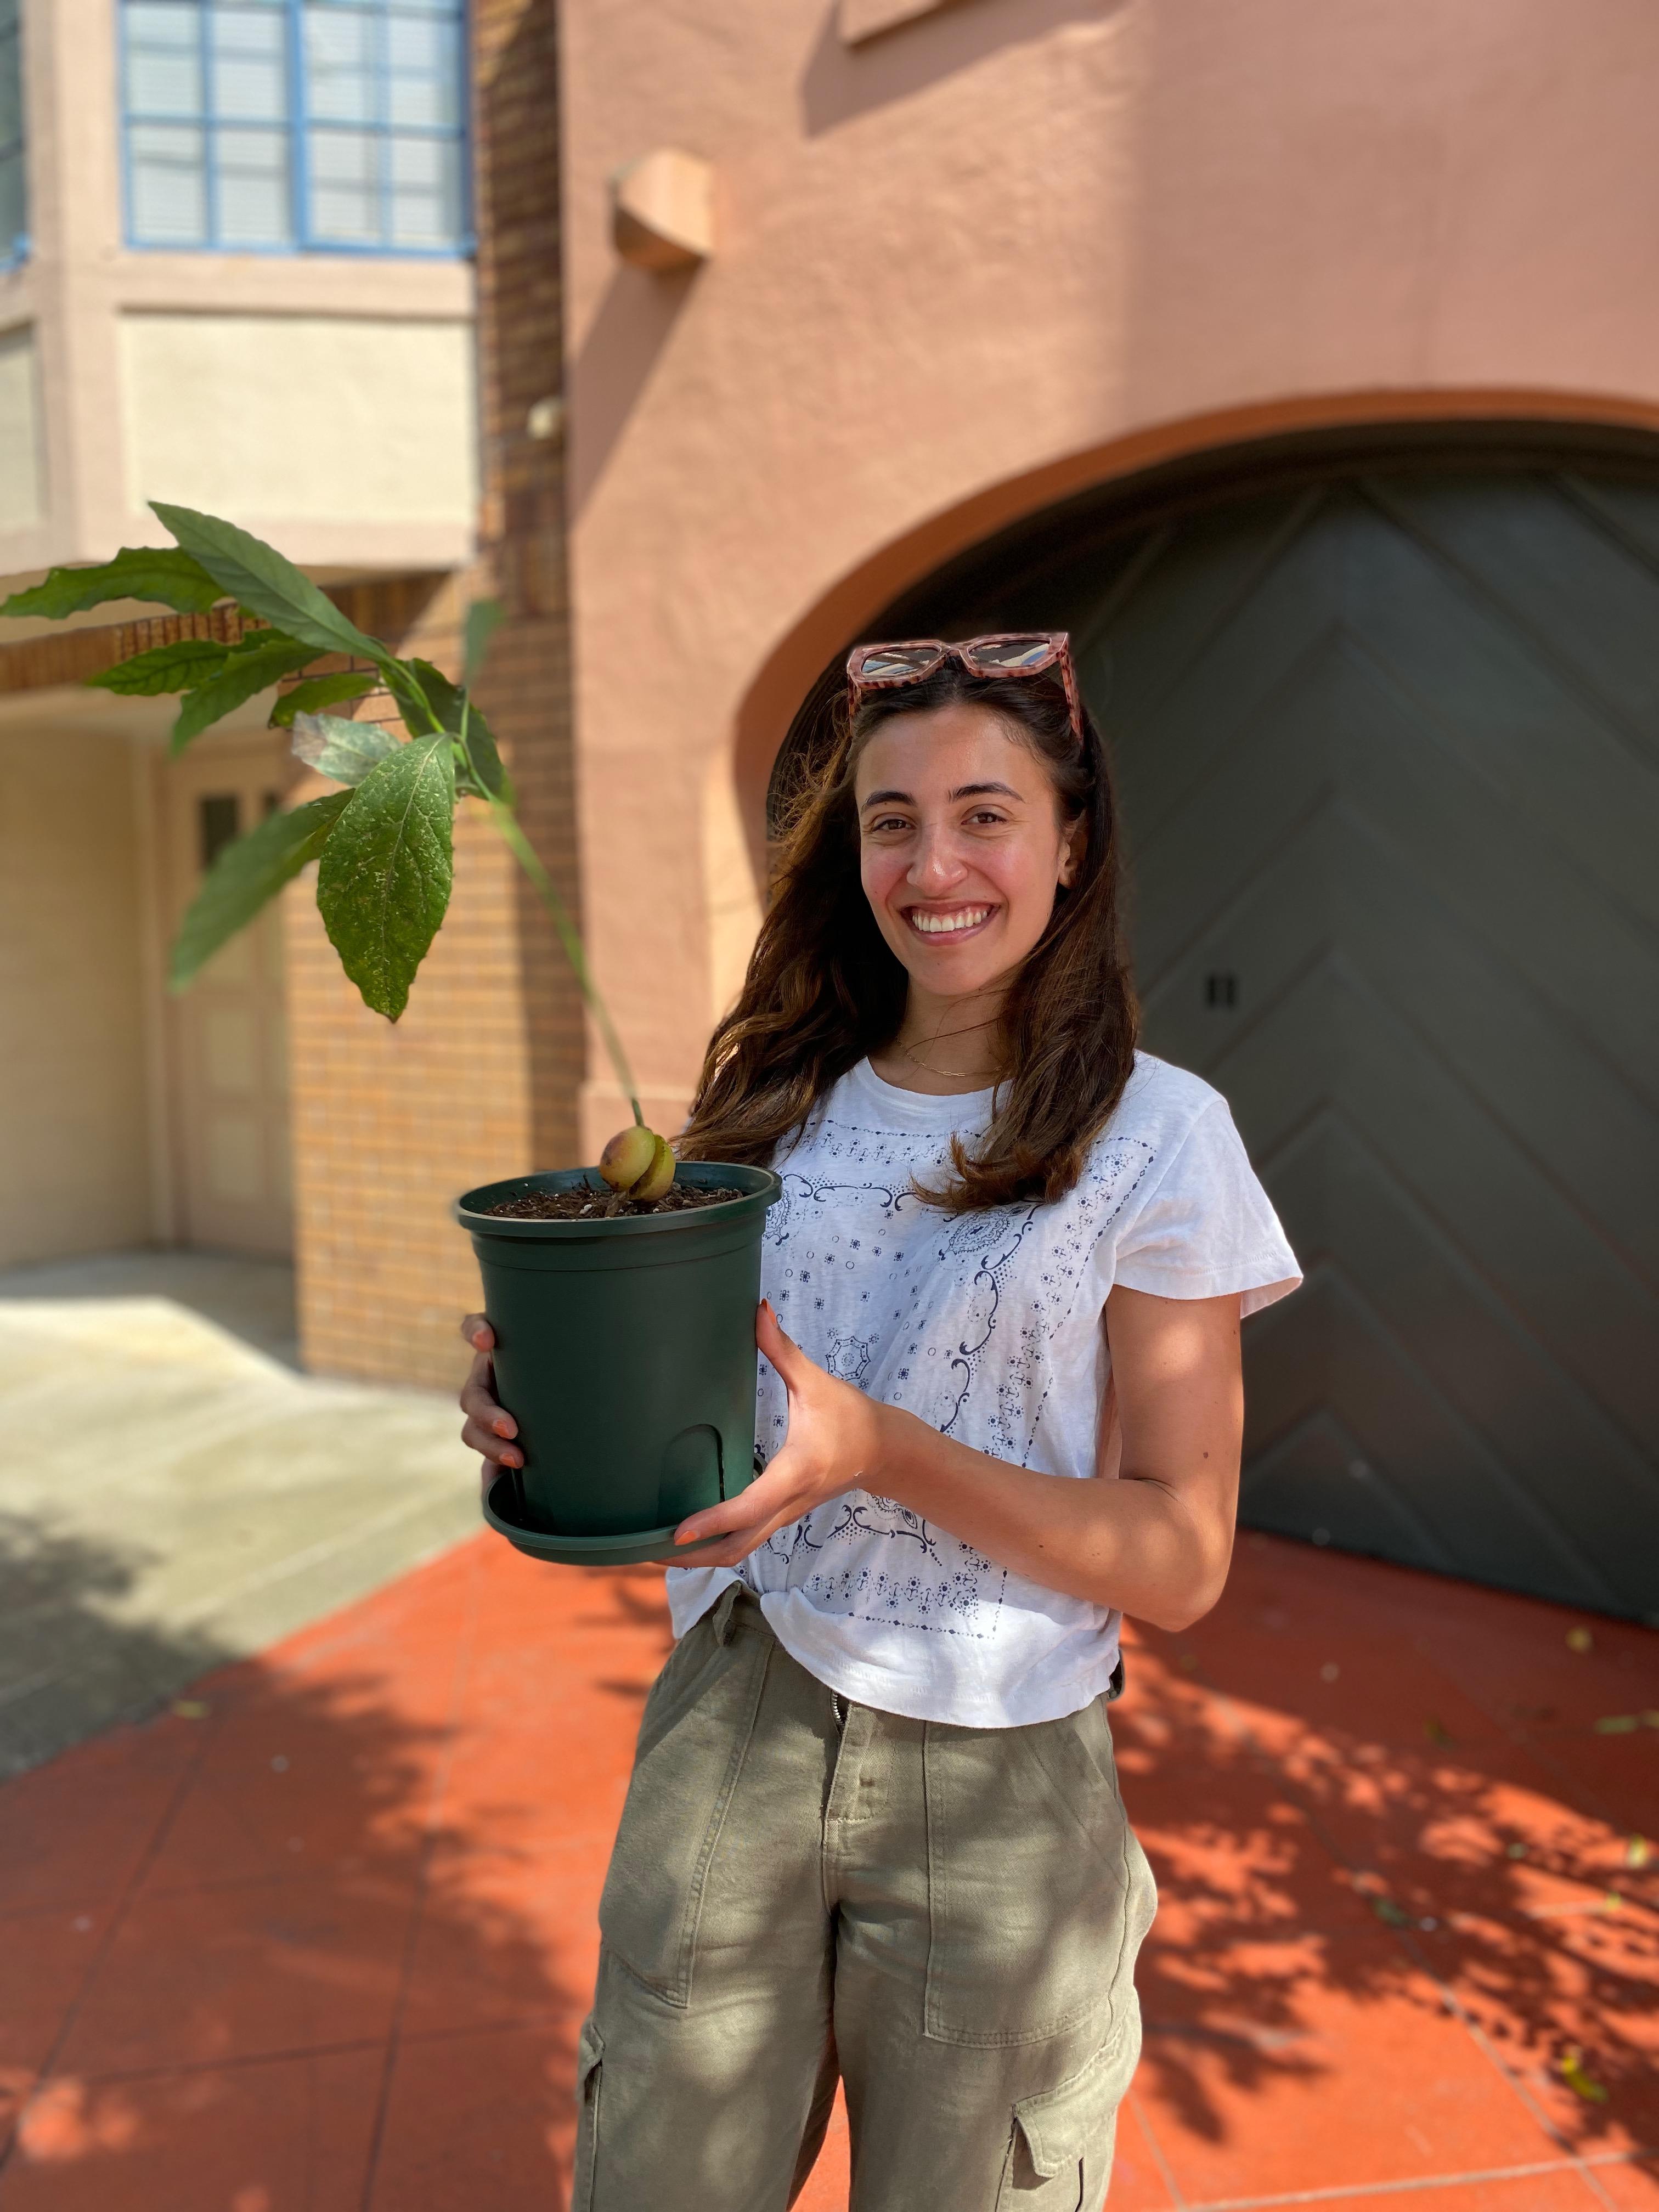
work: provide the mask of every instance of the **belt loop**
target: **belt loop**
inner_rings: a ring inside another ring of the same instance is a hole
[[[732,1622],[732,1616],[738,1601],[745,1595],[744,1585],[733,1582],[723,1593],[713,1611],[712,1624],[716,1640],[723,1646],[727,1645],[735,1632]]]

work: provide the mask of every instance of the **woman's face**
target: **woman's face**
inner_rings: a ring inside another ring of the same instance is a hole
[[[960,702],[927,711],[897,714],[883,722],[865,748],[855,770],[862,884],[882,934],[915,984],[930,994],[951,998],[986,990],[1009,977],[1035,947],[1050,917],[1057,886],[1073,882],[1081,845],[1081,826],[1062,823],[1054,787],[1042,760],[987,706]]]

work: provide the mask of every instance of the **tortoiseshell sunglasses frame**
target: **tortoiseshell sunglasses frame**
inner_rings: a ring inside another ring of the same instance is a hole
[[[868,692],[896,688],[925,680],[949,659],[957,659],[969,673],[983,678],[1015,679],[1047,674],[1059,665],[1074,732],[1079,745],[1084,743],[1081,709],[1068,633],[1032,631],[989,634],[953,644],[935,638],[868,642],[854,647],[847,662],[849,720],[856,714],[861,696]],[[976,665],[975,656],[983,647],[1040,639],[1049,648],[1044,658],[1030,666],[1016,669]],[[867,655],[899,651],[930,651],[934,657],[920,669],[875,678],[861,674],[861,664]]]

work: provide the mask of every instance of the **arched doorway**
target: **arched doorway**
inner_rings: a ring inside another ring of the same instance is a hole
[[[957,634],[1030,625],[1072,629],[1087,692],[1113,743],[1133,885],[1133,933],[1149,1048],[1204,1074],[1225,1093],[1309,1272],[1305,1291],[1252,1325],[1243,1518],[1255,1526],[1610,1611],[1659,1620],[1659,471],[1638,451],[1567,449],[1511,428],[1475,447],[1462,425],[1455,446],[1419,434],[1409,451],[1383,437],[1323,451],[1291,441],[1073,501],[980,549],[888,611],[870,635]]]

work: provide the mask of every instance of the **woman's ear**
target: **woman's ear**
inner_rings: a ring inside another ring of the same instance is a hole
[[[1057,881],[1060,886],[1069,888],[1075,879],[1086,848],[1087,833],[1086,817],[1080,815],[1067,831],[1062,849]]]

